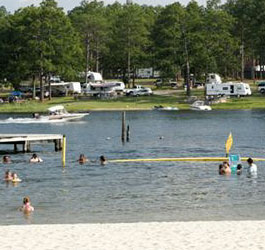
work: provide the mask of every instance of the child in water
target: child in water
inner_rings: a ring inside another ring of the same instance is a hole
[[[237,175],[241,175],[242,171],[242,166],[243,165],[239,164],[237,166],[237,173],[236,171]]]
[[[13,179],[11,172],[8,170],[5,172],[5,175],[4,180],[7,181],[12,181]]]
[[[219,175],[224,175],[225,173],[224,167],[223,164],[220,164],[219,167]]]
[[[36,156],[38,155],[34,153],[31,158],[30,161],[30,163],[36,163],[43,162],[43,161],[40,157]]]
[[[12,172],[12,181],[13,183],[20,182],[21,182],[21,179],[17,177],[19,176],[14,172],[13,174]]]
[[[223,162],[224,170],[225,174],[231,174],[231,171],[230,166],[228,162]]]
[[[34,207],[32,205],[31,207],[30,199],[29,197],[25,197],[23,200],[23,205],[20,209],[21,211],[25,213],[29,213],[34,211]]]
[[[6,164],[11,163],[11,160],[9,156],[5,155],[6,156],[3,156],[2,160],[3,164]]]
[[[84,163],[89,161],[89,159],[88,159],[83,155],[85,154],[80,154],[79,159],[78,160],[79,164],[84,164]]]
[[[105,156],[101,155],[100,158],[100,164],[102,165],[106,165],[107,164],[107,160],[106,160]]]

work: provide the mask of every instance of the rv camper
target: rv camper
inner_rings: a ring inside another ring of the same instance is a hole
[[[234,82],[230,82],[222,83],[220,76],[217,74],[210,74],[207,76],[206,85],[206,95],[209,96],[215,96],[219,95],[224,96],[244,96],[251,95],[251,90],[249,84],[248,84],[241,82],[238,83]]]
[[[206,87],[206,95],[211,96],[217,95],[232,96],[244,96],[251,95],[251,90],[248,84],[244,83],[240,82],[242,83],[226,82],[228,83],[216,84],[207,84]]]

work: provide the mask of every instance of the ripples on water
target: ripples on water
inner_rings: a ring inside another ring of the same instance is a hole
[[[212,112],[127,112],[127,121],[130,125],[131,135],[131,141],[123,146],[120,142],[121,113],[115,112],[107,112],[93,113],[82,122],[59,124],[0,124],[2,133],[56,133],[67,134],[67,167],[63,170],[60,165],[60,153],[53,152],[53,144],[43,146],[33,145],[33,147],[44,160],[44,164],[29,164],[28,160],[32,154],[19,154],[11,155],[13,163],[7,166],[2,164],[0,173],[3,177],[6,168],[17,172],[23,181],[15,186],[1,181],[0,188],[0,224],[103,222],[169,221],[247,219],[265,219],[264,208],[265,199],[264,170],[264,163],[258,162],[258,179],[247,178],[245,173],[240,176],[221,176],[217,174],[218,163],[157,162],[127,163],[110,163],[103,167],[94,162],[79,166],[76,161],[80,153],[84,153],[93,160],[98,158],[102,153],[111,159],[124,158],[144,158],[167,157],[196,156],[224,156],[224,144],[230,131],[233,132],[234,141],[233,152],[239,153],[243,156],[264,157],[264,148],[263,137],[265,129],[265,117],[263,111],[214,111]],[[26,195],[30,196],[35,209],[34,213],[28,218],[23,217],[17,210]],[[1,115],[2,120],[9,116]]]

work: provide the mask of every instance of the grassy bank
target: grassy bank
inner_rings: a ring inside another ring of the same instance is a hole
[[[0,113],[23,113],[46,112],[48,107],[60,104],[64,105],[69,112],[78,112],[94,110],[147,110],[152,109],[155,105],[159,105],[177,107],[184,110],[189,108],[189,104],[186,103],[187,98],[185,93],[182,89],[177,91],[164,95],[158,95],[138,97],[124,97],[111,100],[97,100],[77,101],[72,97],[64,97],[54,98],[50,101],[47,100],[42,103],[38,101],[29,100],[22,103],[2,104],[0,106]],[[265,96],[258,93],[255,87],[253,85],[252,92],[253,90],[253,95],[249,97],[234,98],[230,98],[227,103],[223,103],[212,105],[212,109],[254,109],[265,108]],[[192,90],[191,95],[196,96],[203,99],[204,94],[204,90]]]
[[[182,109],[188,109],[188,104],[180,104],[176,102],[176,97],[172,96],[155,96],[137,97],[129,97],[131,98],[123,97],[118,99],[112,100],[100,100],[78,101],[74,100],[73,97],[66,97],[54,98],[50,101],[46,101],[42,103],[35,101],[27,101],[23,103],[6,104],[0,105],[0,113],[25,113],[42,112],[46,112],[48,107],[55,105],[60,104],[64,105],[68,111],[73,112],[79,111],[100,110],[118,110],[122,109],[131,110],[139,110],[150,109],[157,105],[162,105],[167,106],[178,107]]]

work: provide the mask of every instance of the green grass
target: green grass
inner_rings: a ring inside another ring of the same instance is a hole
[[[183,90],[179,90],[177,94],[175,93],[169,96],[162,96],[158,95],[138,97],[125,97],[109,100],[95,100],[77,101],[72,97],[66,97],[54,98],[50,101],[40,102],[31,100],[23,103],[3,104],[0,105],[0,113],[23,113],[46,112],[48,107],[55,105],[61,104],[65,106],[67,110],[71,112],[95,110],[123,110],[121,109],[131,110],[152,109],[155,105],[159,105],[177,107],[180,109],[189,109],[189,104],[186,103],[187,97]],[[252,109],[265,108],[265,96],[258,93],[256,89],[252,86],[253,95],[249,97],[235,98],[230,98],[227,103],[212,105],[212,109]],[[196,96],[202,99],[204,98],[204,90],[194,90],[190,91],[192,96]]]
[[[77,111],[100,110],[115,110],[126,109],[131,110],[140,109],[150,109],[157,105],[162,105],[167,106],[178,107],[184,109],[188,108],[187,104],[177,104],[177,98],[173,96],[168,97],[166,96],[162,96],[152,95],[154,96],[134,97],[122,97],[117,99],[109,100],[99,100],[77,101],[72,98],[74,97],[66,97],[54,98],[50,101],[46,101],[42,103],[38,101],[27,101],[23,103],[4,104],[0,105],[0,113],[25,113],[42,112],[46,112],[48,107],[55,105],[61,104],[65,106],[68,111],[72,112]]]

